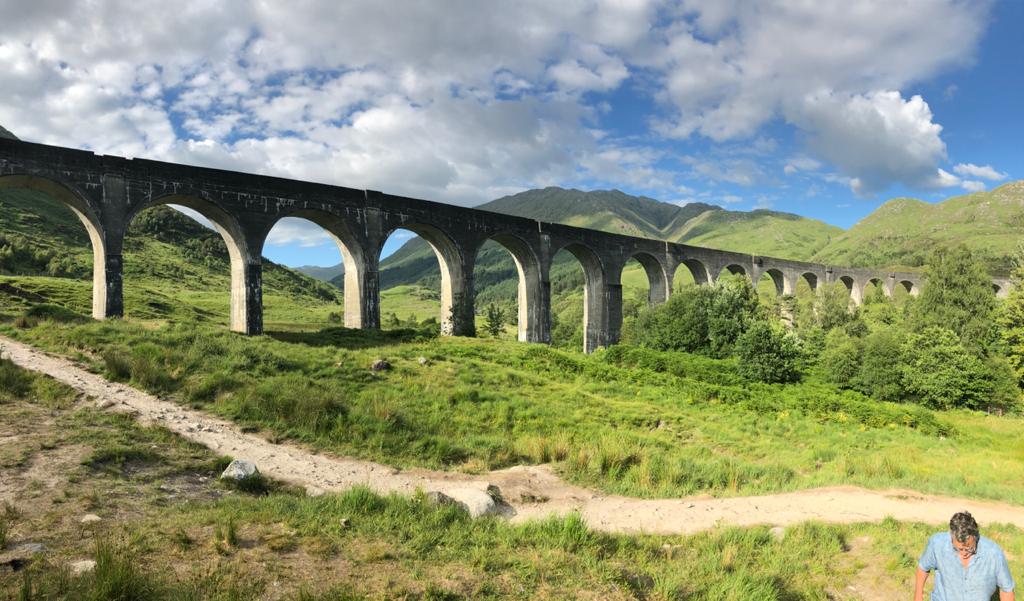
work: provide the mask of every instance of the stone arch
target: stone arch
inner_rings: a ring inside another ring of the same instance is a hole
[[[441,335],[473,335],[474,329],[472,289],[466,289],[465,257],[458,245],[451,236],[436,226],[430,224],[413,222],[397,224],[384,232],[375,255],[379,262],[384,243],[397,229],[404,229],[412,232],[428,243],[438,260],[441,275],[440,308]],[[377,291],[378,298],[374,301],[379,305],[379,291]]]
[[[885,285],[885,281],[881,277],[873,276],[866,279],[861,289],[861,298],[863,299],[867,298],[867,289],[868,285],[873,285],[877,288],[881,289],[884,295],[888,298],[892,298],[892,292],[889,287]]]
[[[527,241],[513,233],[502,232],[491,236],[484,241],[491,240],[503,247],[511,256],[516,267],[518,278],[517,292],[518,340],[525,342],[550,342],[550,330],[545,324],[549,323],[549,316],[545,313],[548,309],[544,301],[540,262],[535,251]],[[475,252],[479,253],[484,244],[482,242]]]
[[[589,353],[607,344],[607,311],[608,307],[605,293],[606,279],[605,267],[598,254],[592,249],[581,243],[570,243],[552,250],[552,258],[561,250],[565,250],[573,255],[581,265],[584,275],[584,305],[583,326],[584,352]]]
[[[648,304],[652,306],[666,301],[670,293],[670,281],[666,269],[662,263],[656,256],[644,251],[639,251],[632,254],[627,260],[633,259],[637,260],[644,269],[646,273],[649,285],[648,294]]]
[[[898,284],[902,286],[910,296],[917,296],[919,292],[919,288],[913,281],[904,279],[899,281]]]
[[[710,283],[712,279],[710,272],[706,265],[702,262],[696,259],[684,259],[680,264],[688,269],[692,276],[696,285],[704,285]]]
[[[808,285],[812,291],[817,291],[818,281],[818,276],[812,272],[803,272],[799,277],[803,279]]]
[[[715,277],[715,282],[722,278],[721,277],[727,273],[734,275],[742,275],[750,279],[750,275],[744,267],[735,263],[729,263],[722,268]],[[754,284],[752,279],[750,283]]]
[[[283,213],[271,224],[263,238],[263,240],[280,220],[289,217],[305,219],[323,228],[338,247],[344,268],[344,287],[343,292],[344,314],[344,323],[346,328],[369,328],[378,326],[376,315],[369,306],[366,274],[368,267],[367,257],[364,246],[353,232],[349,224],[341,217],[331,212],[315,209],[299,209]]]
[[[0,188],[23,188],[45,193],[71,210],[84,226],[89,237],[93,253],[92,317],[98,320],[121,315],[123,309],[120,297],[120,273],[118,269],[114,279],[115,290],[108,290],[108,273],[107,269],[108,251],[106,240],[107,236],[98,216],[82,194],[69,185],[52,178],[30,175],[0,175]],[[119,248],[115,248],[111,254],[120,258]]]
[[[1002,291],[1002,287],[998,284],[994,282],[991,285],[993,293],[998,297]]]
[[[136,216],[147,209],[163,205],[179,205],[195,211],[211,222],[223,239],[229,253],[231,280],[230,303],[230,330],[250,334],[262,334],[262,323],[260,257],[261,249],[250,249],[245,234],[238,220],[215,202],[195,193],[175,193],[156,197],[136,207],[126,216],[125,231]]]
[[[786,293],[786,287],[785,276],[781,270],[775,268],[771,268],[764,271],[765,274],[769,275],[775,287],[776,292],[776,296],[781,296]]]

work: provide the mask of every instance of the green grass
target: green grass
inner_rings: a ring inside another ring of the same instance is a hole
[[[764,526],[749,528],[721,527],[695,535],[656,536],[607,534],[594,531],[576,514],[516,525],[494,518],[471,520],[457,507],[430,505],[424,496],[381,496],[362,488],[312,498],[272,482],[259,491],[224,494],[211,479],[228,461],[163,429],[138,425],[130,416],[74,407],[74,390],[0,360],[0,425],[27,424],[23,444],[33,445],[37,466],[44,464],[48,453],[79,451],[83,462],[64,470],[68,486],[59,494],[33,492],[22,510],[7,506],[1,522],[11,541],[30,536],[47,540],[49,551],[19,573],[0,573],[0,599],[132,599],[143,600],[283,598],[295,600],[388,599],[680,599],[717,600],[828,599],[866,581],[892,597],[908,587],[916,559],[929,535],[942,525],[902,524],[888,519],[878,524],[830,525],[810,522],[786,528],[781,539]],[[1006,550],[1015,574],[1024,571],[1024,533],[1011,526],[983,523],[983,532]],[[554,370],[567,370],[580,380],[589,370],[606,369],[609,361],[543,349],[542,360]],[[666,374],[711,369],[715,363],[638,355],[628,360],[652,363],[630,371]],[[506,354],[511,345],[453,341],[440,349],[478,361],[488,345]],[[85,510],[107,516],[88,537],[64,517]],[[222,336],[268,352],[267,361],[281,367],[280,350],[266,347],[271,341]],[[68,561],[85,557],[97,562],[95,571],[77,578],[68,571]],[[197,489],[185,497],[170,497],[163,484],[178,481],[197,482]],[[465,402],[488,402],[486,398],[468,393]],[[122,335],[137,325],[116,324]],[[617,431],[628,430],[627,422],[616,420]]]
[[[375,333],[338,329],[247,338],[210,327],[171,325],[154,328],[129,322],[69,324],[45,320],[30,330],[0,325],[1,332],[77,357],[101,371],[187,404],[322,449],[396,465],[477,471],[552,460],[568,479],[609,492],[648,497],[668,497],[705,492],[717,495],[742,495],[837,484],[906,487],[928,492],[1024,502],[1024,483],[1018,478],[1024,453],[1024,420],[969,412],[935,412],[911,405],[881,403],[813,381],[792,386],[737,384],[733,362],[619,346],[592,356],[500,340],[445,339],[410,330]],[[370,373],[369,363],[384,356],[395,367],[391,372]]]

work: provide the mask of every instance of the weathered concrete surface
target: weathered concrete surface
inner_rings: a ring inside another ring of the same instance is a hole
[[[723,272],[742,273],[756,281],[768,273],[780,294],[792,294],[801,277],[812,287],[842,281],[858,305],[868,282],[879,282],[890,296],[899,284],[915,295],[922,288],[921,274],[845,268],[711,249],[591,230],[364,190],[140,159],[133,160],[10,139],[0,139],[0,187],[24,187],[44,191],[74,210],[88,231],[94,251],[93,316],[98,319],[123,315],[122,242],[133,217],[153,205],[175,204],[194,209],[212,222],[224,238],[231,259],[231,329],[252,335],[263,332],[261,253],[268,233],[282,217],[301,217],[319,224],[336,240],[345,262],[345,325],[356,328],[379,328],[379,258],[385,241],[397,228],[409,229],[426,240],[435,251],[441,268],[441,329],[445,335],[474,335],[474,265],[479,248],[489,239],[499,243],[511,253],[519,273],[519,340],[530,342],[549,342],[551,325],[549,272],[554,255],[564,248],[580,261],[585,275],[584,312],[584,349],[589,351],[618,342],[622,319],[621,271],[630,259],[638,259],[649,277],[651,304],[667,300],[676,271],[685,266],[700,284],[715,282]],[[1000,294],[1007,293],[1009,281],[993,281]]]

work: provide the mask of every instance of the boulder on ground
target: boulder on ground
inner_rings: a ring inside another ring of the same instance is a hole
[[[391,364],[385,359],[377,359],[372,363],[370,367],[371,371],[376,372],[389,371],[391,368]]]
[[[255,476],[260,473],[254,463],[246,460],[236,459],[229,464],[220,477],[222,479],[241,481]]]
[[[70,565],[71,573],[77,576],[93,571],[96,566],[96,561],[87,559],[73,562]]]
[[[428,366],[430,363],[429,359],[423,356],[419,356],[417,360],[419,365],[424,366]]]
[[[436,491],[431,491],[426,493],[426,498],[428,502],[434,505],[446,506],[448,505],[459,504],[456,500],[442,492]]]
[[[80,523],[85,524],[89,524],[98,522],[103,521],[101,517],[95,514],[86,514],[80,519]]]
[[[471,518],[476,518],[488,515],[495,515],[500,513],[500,509],[494,498],[487,491],[475,488],[459,488],[447,490],[447,495],[465,508]]]

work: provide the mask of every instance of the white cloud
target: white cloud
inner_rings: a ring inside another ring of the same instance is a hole
[[[936,153],[930,111],[900,116],[895,128],[884,119],[862,119],[866,132],[843,126],[840,119],[855,117],[862,102],[879,106],[881,95],[969,60],[987,16],[989,1],[913,0],[902,2],[685,0],[668,4],[645,0],[596,0],[579,2],[455,0],[443,4],[313,0],[296,5],[252,0],[157,2],[117,0],[90,2],[0,0],[0,122],[26,140],[91,148],[99,152],[175,160],[381,190],[463,204],[474,204],[528,187],[578,182],[645,189],[671,197],[688,196],[648,139],[627,138],[600,120],[613,111],[601,94],[633,86],[654,95],[663,114],[650,119],[657,132],[681,139],[696,133],[716,141],[734,141],[735,155],[704,158],[688,165],[692,178],[750,186],[770,178],[761,162],[778,150],[774,139],[759,134],[763,125],[781,117],[800,127],[810,140],[808,161],[827,161],[860,190],[875,190],[893,182],[934,186],[945,150]],[[887,167],[860,154],[871,135],[885,142],[881,154],[891,160],[914,159],[909,166]],[[815,140],[854,146],[850,152],[825,153]],[[844,116],[832,120],[807,97],[835,106]],[[822,168],[791,160],[782,168],[786,174]],[[904,109],[919,104],[899,97]],[[912,120],[925,129],[902,127]]]
[[[277,246],[285,246],[296,245],[306,248],[311,248],[333,243],[333,239],[323,228],[305,219],[287,217],[278,221],[271,230],[266,240],[266,245]]]
[[[786,175],[793,175],[801,171],[815,171],[822,167],[821,162],[812,158],[805,156],[794,156],[789,159],[784,166],[783,170]]]
[[[929,188],[956,185],[951,175],[936,167],[946,156],[946,147],[940,136],[942,126],[932,122],[932,114],[926,102],[919,95],[906,100],[896,91],[879,91],[863,95],[850,95],[822,92],[807,96],[788,110],[788,118],[806,133],[808,146],[814,153],[836,166],[850,181],[850,186],[857,194],[871,194],[881,190],[891,183],[900,182],[909,186]]]
[[[954,166],[954,172],[963,177],[970,177],[986,179],[992,181],[1000,181],[1007,178],[1007,174],[998,172],[989,165],[980,166],[969,163],[965,164],[961,163]]]
[[[859,147],[872,135],[884,138],[887,154],[893,158],[914,157],[916,162],[907,169],[858,164],[862,159],[842,155],[840,163],[819,143],[808,146],[815,158],[827,160],[869,190],[879,190],[894,182],[930,185],[945,151],[934,152],[939,130],[932,134],[887,123],[885,119],[861,119],[862,130],[840,126],[835,120],[853,117],[858,97],[881,101],[879,95],[928,78],[948,67],[969,63],[987,20],[991,1],[913,0],[896,3],[874,0],[853,3],[846,0],[740,2],[736,0],[683,0],[680,12],[689,18],[664,29],[663,43],[649,49],[642,60],[661,75],[663,83],[662,101],[675,109],[674,117],[656,121],[658,131],[670,137],[686,138],[696,133],[717,142],[750,137],[773,118],[781,117],[802,128],[812,140]],[[836,98],[834,107],[847,113],[831,120],[806,99]],[[798,166],[794,165],[783,172],[794,174]],[[928,15],[927,26],[922,26],[922,15]],[[915,146],[925,141],[926,149]]]
[[[969,192],[978,192],[986,190],[986,184],[980,181],[964,180],[960,184],[963,189]]]

